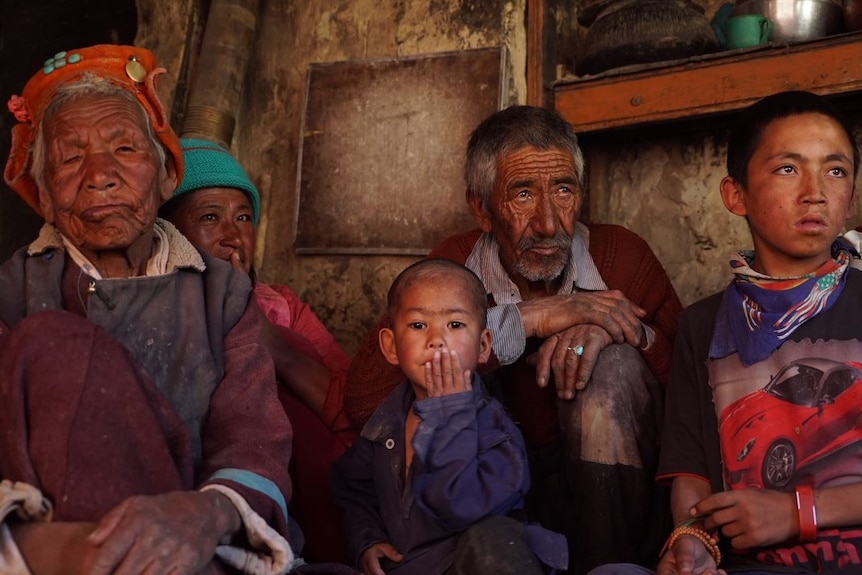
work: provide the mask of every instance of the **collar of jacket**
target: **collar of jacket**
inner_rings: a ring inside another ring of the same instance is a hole
[[[153,225],[159,226],[166,234],[168,238],[169,253],[168,260],[168,271],[171,272],[179,268],[192,268],[200,272],[205,270],[206,266],[201,255],[195,247],[169,222],[158,217]],[[57,228],[51,224],[45,223],[40,230],[39,235],[28,247],[27,256],[35,256],[53,250],[65,251],[61,235]]]

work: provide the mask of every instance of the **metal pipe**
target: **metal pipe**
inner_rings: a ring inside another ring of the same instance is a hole
[[[209,11],[199,55],[196,63],[180,135],[184,137],[197,137],[212,140],[230,149],[236,122],[236,112],[240,103],[248,60],[252,51],[259,0],[212,0]]]

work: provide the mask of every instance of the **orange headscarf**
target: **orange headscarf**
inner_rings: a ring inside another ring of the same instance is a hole
[[[12,128],[12,145],[4,173],[5,182],[28,203],[39,215],[43,216],[39,203],[38,188],[30,173],[32,158],[32,146],[44,113],[61,86],[78,81],[84,74],[89,72],[131,92],[146,110],[155,134],[173,157],[179,182],[183,177],[183,160],[179,139],[169,124],[167,113],[158,97],[155,84],[156,78],[167,70],[158,67],[154,54],[147,49],[131,46],[109,45],[97,45],[91,47],[59,53],[45,61],[43,68],[34,75],[25,86],[22,96],[12,96],[8,104],[9,109],[15,116],[19,123]]]

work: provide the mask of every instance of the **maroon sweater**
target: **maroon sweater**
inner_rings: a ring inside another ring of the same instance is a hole
[[[601,276],[610,289],[620,290],[630,300],[646,310],[643,322],[653,328],[656,335],[654,343],[643,354],[645,360],[658,379],[665,385],[669,376],[673,338],[682,306],[662,266],[645,241],[634,233],[620,226],[590,223],[589,251]],[[540,340],[528,338],[526,352],[513,364],[501,367],[495,355],[477,370],[484,376],[493,372],[504,384],[506,404],[515,420],[520,422],[526,439],[535,445],[544,445],[556,439],[559,434],[554,386],[538,387],[535,382],[535,369],[526,364],[525,358],[539,346]],[[399,367],[390,365],[383,356],[378,345],[378,331],[389,324],[385,313],[353,358],[348,375],[344,403],[347,414],[354,426],[361,428],[374,410],[403,378]],[[476,230],[451,236],[430,252],[429,257],[442,257],[464,264],[482,233]]]

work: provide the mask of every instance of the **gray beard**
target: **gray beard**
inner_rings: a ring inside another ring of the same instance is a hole
[[[560,276],[570,258],[572,238],[560,230],[553,238],[547,238],[525,237],[520,240],[517,247],[519,251],[524,252],[537,246],[548,247],[557,247],[561,249],[552,259],[533,257],[527,255],[520,258],[515,264],[515,268],[519,275],[533,282],[555,280]]]
[[[542,262],[543,263],[533,262],[529,262],[522,259],[517,262],[516,267],[517,272],[523,277],[532,282],[555,280],[561,275],[569,258],[569,252],[564,252],[565,258],[561,258],[560,261]]]

